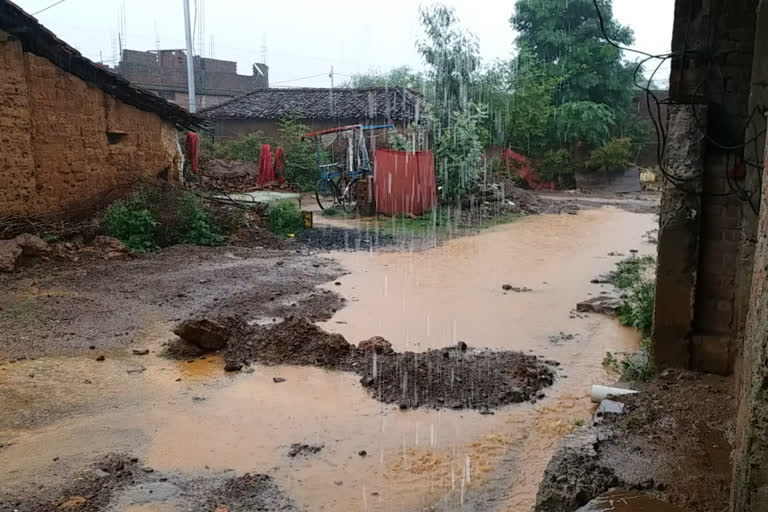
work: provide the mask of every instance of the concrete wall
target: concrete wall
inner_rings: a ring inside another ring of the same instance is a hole
[[[157,175],[166,171],[170,179],[179,178],[181,157],[178,153],[175,126],[154,114],[121,103],[101,90],[62,70],[45,59],[23,51],[20,43],[0,30],[0,160],[0,215],[14,214],[35,215],[62,212],[77,208],[97,198],[120,184],[134,181],[140,175]],[[107,138],[112,131],[112,144]]]
[[[691,290],[693,294],[691,328],[683,338],[678,330],[656,332],[657,362],[660,366],[675,366],[726,374],[732,372],[740,355],[738,327],[747,315],[742,302],[749,287],[744,275],[739,279],[738,261],[745,234],[745,202],[734,191],[745,186],[746,180],[737,176],[738,161],[744,157],[745,128],[749,123],[749,104],[755,36],[754,14],[758,0],[676,0],[673,51],[682,52],[672,60],[670,95],[672,103],[707,105],[707,119],[694,118],[695,125],[707,126],[701,164],[700,208],[690,213],[697,216],[696,243],[672,243],[674,247],[662,248],[663,228],[667,220],[663,211],[661,216],[659,265],[668,269],[671,275],[685,273],[694,273]],[[679,323],[673,312],[657,307],[656,318],[663,323]],[[657,296],[662,295],[665,286],[664,275],[657,277]],[[669,132],[674,129],[671,114]]]

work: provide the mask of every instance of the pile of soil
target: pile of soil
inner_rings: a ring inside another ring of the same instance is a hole
[[[125,454],[109,454],[94,464],[91,469],[73,477],[70,484],[62,489],[39,489],[27,496],[10,498],[0,495],[0,511],[22,510],[26,512],[59,512],[63,510],[76,510],[80,512],[98,512],[106,509],[113,496],[123,488],[146,479],[147,472],[143,471],[137,459]]]
[[[653,381],[647,384],[637,383],[632,387],[642,393],[616,398],[625,406],[622,414],[605,414],[592,424],[565,438],[547,467],[537,497],[536,512],[571,512],[614,486],[636,491],[675,505],[689,512],[706,512],[726,510],[728,506],[731,472],[730,462],[732,422],[735,415],[732,382],[727,378],[684,371],[665,370]]]
[[[574,212],[580,209],[576,202],[566,201],[556,201],[545,198],[529,190],[523,189],[512,179],[504,173],[498,173],[488,177],[488,181],[478,195],[487,201],[510,201],[523,212],[530,214],[556,214]]]
[[[391,235],[387,234],[358,229],[350,229],[331,226],[318,226],[311,229],[307,229],[296,235],[295,240],[296,244],[315,250],[337,250],[364,251],[377,250],[381,248],[398,246],[399,241]]]
[[[518,352],[481,350],[470,349],[466,344],[420,353],[409,352],[397,353],[387,349],[386,339],[369,345],[377,348],[373,350],[361,349],[351,344],[340,334],[330,334],[302,318],[290,318],[271,327],[229,323],[240,327],[230,337],[224,357],[226,365],[233,368],[250,364],[315,366],[333,370],[354,372],[361,376],[361,384],[377,399],[386,403],[396,403],[402,408],[430,407],[462,409],[466,408],[486,410],[543,397],[542,389],[551,385],[554,380],[553,361],[542,361],[535,357]],[[169,356],[174,354],[173,344],[168,351]]]
[[[276,484],[271,476],[263,474],[246,474],[234,477],[224,477],[220,474],[191,479],[181,474],[165,474],[159,473],[141,464],[138,458],[123,454],[108,454],[98,461],[89,469],[73,477],[70,484],[57,488],[31,489],[24,496],[6,497],[0,491],[0,511],[49,512],[98,512],[110,509],[130,495],[136,500],[136,490],[141,491],[142,498],[150,500],[159,509],[168,504],[174,504],[174,508],[193,510],[225,511],[229,512],[257,510],[268,511],[296,511],[295,504]],[[152,489],[165,491],[160,496]]]
[[[263,474],[247,474],[229,479],[212,492],[208,493],[210,497],[206,500],[205,505],[197,509],[214,511],[218,510],[230,512],[243,511],[284,511],[288,512],[297,510],[294,502],[281,491],[271,476]]]
[[[367,355],[358,368],[358,373],[362,373],[361,382],[375,398],[386,403],[396,403],[403,409],[422,406],[440,408],[489,410],[510,404],[543,398],[542,389],[551,385],[555,375],[550,365],[541,363],[536,356],[531,356],[518,352],[505,351],[475,350],[462,345],[419,353],[412,352],[377,355],[374,362],[373,354]]]

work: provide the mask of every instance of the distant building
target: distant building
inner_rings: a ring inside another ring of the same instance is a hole
[[[393,124],[401,128],[420,121],[424,113],[425,98],[417,92],[403,87],[372,87],[368,88],[340,88],[336,89],[320,88],[264,89],[255,91],[198,112],[213,128],[215,137],[234,138],[260,131],[268,135],[276,135],[280,119],[288,117],[295,118],[315,131],[346,125],[359,124],[373,125],[382,124]]]
[[[134,50],[123,50],[121,60],[115,71],[139,87],[149,90],[178,105],[188,108],[189,100],[187,78],[187,56],[184,50],[138,51]],[[251,76],[237,74],[237,62],[194,56],[196,103],[198,109],[214,106],[232,98],[254,90],[269,87],[268,65],[259,63],[253,64]]]

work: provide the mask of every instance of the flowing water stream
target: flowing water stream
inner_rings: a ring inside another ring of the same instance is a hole
[[[304,367],[256,367],[252,374],[226,375],[217,356],[182,363],[148,356],[139,361],[123,353],[106,354],[106,362],[95,367],[89,358],[45,358],[8,365],[0,374],[2,390],[19,390],[0,414],[0,439],[14,443],[0,451],[0,485],[21,488],[32,483],[57,457],[73,466],[109,451],[130,451],[156,470],[201,475],[223,472],[271,472],[281,487],[307,510],[345,511],[354,510],[386,511],[419,510],[426,506],[471,504],[479,491],[493,497],[500,510],[527,511],[534,502],[537,484],[558,440],[593,412],[588,397],[590,384],[616,380],[600,366],[606,351],[631,351],[639,347],[639,334],[606,317],[572,315],[576,302],[608,289],[589,283],[597,274],[611,270],[618,258],[607,253],[652,252],[654,247],[641,241],[643,233],[653,228],[653,216],[606,208],[571,215],[541,215],[447,242],[436,249],[411,253],[340,253],[334,255],[350,272],[329,287],[347,297],[348,305],[322,326],[355,342],[377,335],[387,338],[396,350],[426,350],[465,341],[471,346],[527,351],[561,362],[558,380],[543,400],[507,407],[487,416],[475,411],[401,410],[372,400],[354,375]],[[158,350],[171,325],[161,321],[147,324],[145,345]],[[320,453],[292,458],[286,455],[292,442],[324,445]],[[502,284],[533,289],[529,293],[504,292]],[[563,332],[574,337],[549,340]],[[272,377],[286,379],[277,385]]]

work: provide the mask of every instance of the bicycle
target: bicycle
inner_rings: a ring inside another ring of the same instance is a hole
[[[352,213],[357,209],[356,185],[359,180],[371,172],[367,169],[361,169],[350,172],[345,171],[341,165],[336,163],[318,166],[324,171],[317,183],[315,189],[317,202],[322,211],[339,205],[346,213]]]

